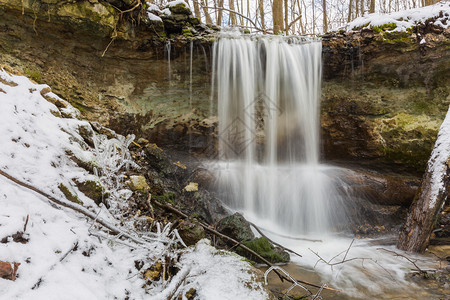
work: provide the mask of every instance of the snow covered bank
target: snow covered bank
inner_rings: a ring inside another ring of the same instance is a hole
[[[406,31],[407,29],[422,23],[423,25],[427,19],[435,18],[432,24],[444,28],[448,28],[450,25],[449,19],[450,11],[450,1],[442,1],[433,5],[424,7],[401,11],[388,14],[384,14],[376,13],[357,18],[346,25],[344,29],[348,31],[359,30],[366,27],[369,28],[389,24],[392,31]]]
[[[145,242],[138,244],[107,233],[96,223],[75,211],[53,205],[44,197],[1,176],[0,178],[0,260],[21,263],[16,281],[0,279],[1,299],[149,299],[166,299],[168,295],[175,297],[194,291],[197,299],[263,299],[268,297],[261,284],[255,281],[250,266],[239,257],[215,249],[202,240],[195,248],[183,249],[168,225],[155,232],[136,232],[132,226],[133,220],[121,217],[120,209],[126,206],[126,200],[130,193],[119,171],[127,165],[133,166],[126,148],[131,140],[118,136],[113,138],[95,133],[88,122],[76,118],[80,115],[68,103],[51,92],[48,86],[35,84],[24,77],[11,75],[0,68],[0,135],[2,139],[0,150],[0,170],[68,204],[83,207],[114,225],[127,232]],[[111,194],[110,210],[98,205],[79,190],[76,182],[95,181]],[[152,280],[144,273],[154,264],[166,257],[177,260],[175,267],[180,270],[172,280],[160,278]],[[23,236],[29,241],[23,243],[15,242],[11,236],[17,232],[22,232],[28,215],[29,220]],[[77,160],[95,166],[96,172],[89,172],[78,165]],[[183,275],[185,280],[180,283],[175,280]]]

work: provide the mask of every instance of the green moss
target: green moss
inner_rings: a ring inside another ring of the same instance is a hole
[[[178,3],[177,5],[169,7],[169,10],[174,14],[190,15],[191,13],[190,9],[183,3]]]
[[[69,201],[82,205],[83,205],[83,202],[80,200],[79,200],[77,196],[72,194],[69,190],[64,184],[60,183],[58,186],[58,187],[60,190],[65,196]]]
[[[169,203],[173,205],[175,204],[176,194],[172,192],[167,192],[169,193],[165,193],[162,195],[152,195],[152,199],[153,199],[159,202],[164,203]]]
[[[440,125],[440,121],[425,115],[413,115],[401,113],[393,118],[385,120],[380,132],[384,142],[381,150],[385,155],[388,160],[399,164],[406,165],[418,172],[423,172],[432,151]]]
[[[29,69],[25,69],[24,72],[27,77],[31,79],[37,83],[41,83],[42,77],[40,73],[38,71]]]
[[[183,36],[187,36],[191,37],[194,36],[192,32],[187,28],[182,28],[182,34]]]
[[[353,27],[352,29],[353,31],[357,31],[367,27],[370,25],[370,22],[367,23],[361,26]],[[344,33],[345,32],[343,29],[341,33]]]
[[[276,251],[272,244],[265,238],[261,237],[262,238],[257,238],[250,241],[243,242],[244,245],[257,253],[266,259],[273,263],[284,263],[289,262],[289,255],[280,251]],[[237,248],[237,253],[243,255],[253,260],[257,260],[257,258],[252,256],[248,256],[248,252],[240,247]]]
[[[77,101],[70,101],[70,104],[74,107],[79,110],[81,114],[85,114],[86,112],[87,107],[82,103]]]
[[[398,27],[397,26],[395,23],[386,23],[388,24],[384,24],[377,26],[372,26],[372,29],[377,32],[385,31],[389,31],[393,30]]]
[[[188,17],[188,22],[193,25],[196,26],[194,25],[199,25],[201,22],[199,18],[193,17]]]
[[[103,192],[103,188],[100,183],[96,181],[88,180],[88,181],[77,184],[78,189],[83,193],[89,198],[93,200],[98,205],[103,202],[103,199],[105,199],[109,197],[109,193],[105,193]]]

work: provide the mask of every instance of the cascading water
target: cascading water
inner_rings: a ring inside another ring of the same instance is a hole
[[[345,236],[329,234],[351,225],[359,211],[350,205],[356,198],[365,196],[352,193],[351,181],[358,177],[352,170],[319,164],[319,102],[321,79],[321,42],[313,39],[308,41],[276,36],[243,36],[235,32],[225,32],[213,47],[213,82],[212,95],[218,96],[219,138],[219,160],[209,167],[215,167],[220,197],[233,208],[244,213],[245,217],[258,225],[273,240],[302,254],[302,258],[291,256],[292,263],[299,264],[292,271],[300,273],[299,277],[308,276],[312,269],[319,274],[322,280],[342,289],[346,295],[331,295],[330,299],[392,298],[400,293],[407,299],[417,299],[416,294],[424,290],[404,279],[411,269],[408,261],[399,261],[396,256],[386,254],[367,240],[352,240]],[[288,237],[298,234],[313,234],[314,238],[321,238],[321,243]],[[430,261],[421,258],[421,265],[431,265]],[[326,264],[325,261],[338,262],[334,268]],[[431,292],[427,295],[431,298],[442,293]],[[393,251],[398,251],[392,246],[384,246]],[[323,261],[318,260],[319,253]],[[347,263],[338,263],[347,259]]]
[[[215,67],[218,101],[219,131],[219,154],[221,162],[226,162],[227,167],[220,167],[219,184],[223,199],[233,207],[254,214],[260,219],[267,219],[292,232],[303,233],[325,233],[335,226],[344,213],[340,204],[340,199],[326,167],[319,164],[319,99],[321,80],[321,42],[317,40],[288,39],[281,37],[264,38],[253,36],[243,36],[233,32],[224,34],[215,46]]]

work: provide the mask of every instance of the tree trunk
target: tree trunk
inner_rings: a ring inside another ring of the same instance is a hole
[[[222,24],[222,20],[223,10],[219,8],[223,8],[224,0],[218,0],[218,8],[219,6],[217,21],[217,25],[221,26]]]
[[[283,27],[283,0],[273,0],[272,15],[273,13],[273,30],[274,34],[277,34],[284,30]]]
[[[264,0],[259,0],[258,5],[260,15],[261,27],[262,30],[265,31],[265,27],[264,12]]]
[[[212,24],[212,20],[207,8],[206,8],[208,5],[207,0],[202,0],[203,10],[205,17],[206,23],[208,24]]]
[[[284,27],[286,34],[287,36],[288,34],[289,29],[288,26],[288,0],[284,0]]]
[[[194,11],[195,17],[201,20],[200,8],[199,5],[198,0],[193,0]]]
[[[347,22],[351,22],[352,20],[352,2],[354,1],[350,0],[349,2],[349,6],[348,15]]]
[[[406,222],[401,231],[397,247],[402,250],[418,252],[423,252],[429,244],[429,240],[438,215],[447,200],[450,189],[450,108],[446,117],[439,131],[438,137],[434,149],[428,162],[421,186],[418,191],[409,211]]]
[[[328,26],[327,17],[327,13],[326,0],[324,0],[322,1],[323,9],[323,31],[324,33],[328,32]],[[373,1],[375,0],[370,0]]]
[[[231,25],[236,25],[236,16],[235,14],[230,12],[230,17]],[[235,10],[234,0],[229,0],[229,9],[233,11]]]
[[[375,13],[375,0],[370,0],[370,4],[369,13]]]

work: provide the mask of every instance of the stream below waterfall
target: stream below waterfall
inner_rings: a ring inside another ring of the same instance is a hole
[[[319,113],[321,78],[321,40],[274,36],[243,35],[233,30],[222,34],[213,49],[213,93],[218,99],[219,135],[219,159],[208,166],[217,179],[217,189],[221,199],[233,210],[242,212],[247,219],[261,227],[267,236],[282,245],[299,253],[302,257],[291,254],[291,263],[286,268],[295,277],[312,282],[324,283],[343,292],[339,293],[325,291],[322,296],[332,299],[434,299],[445,298],[449,286],[434,287],[425,285],[411,277],[412,263],[390,251],[401,252],[394,247],[392,238],[390,245],[380,245],[380,241],[365,239],[353,239],[346,229],[353,224],[363,221],[356,210],[353,200],[364,196],[353,195],[352,190],[345,178],[352,171],[320,163]],[[437,269],[436,260],[428,256],[416,256],[408,254],[422,269]],[[271,286],[286,290],[289,286],[278,286],[273,273],[270,278]],[[281,236],[298,237],[322,241],[314,242],[289,238]]]

